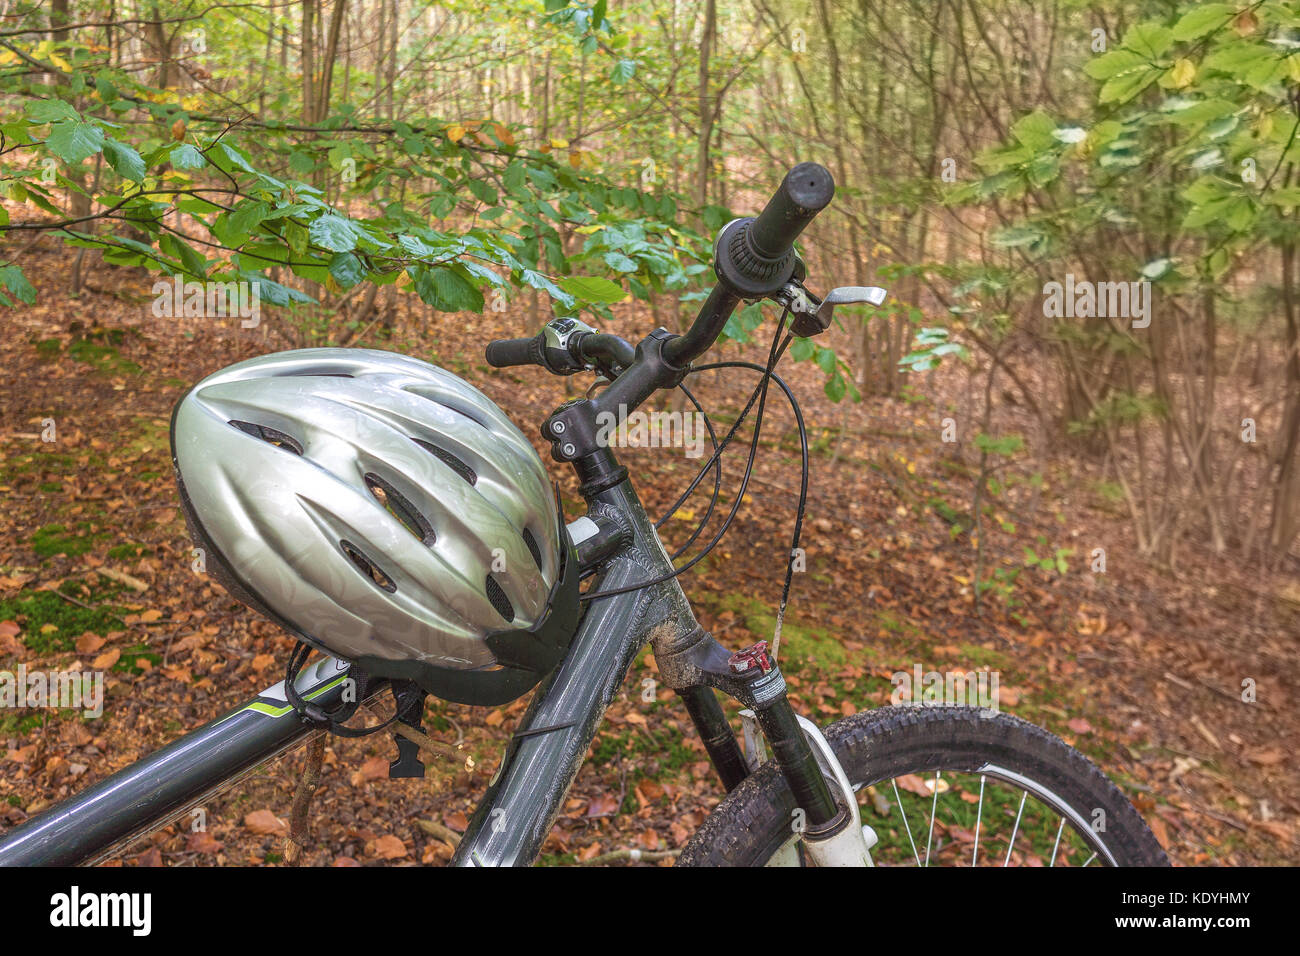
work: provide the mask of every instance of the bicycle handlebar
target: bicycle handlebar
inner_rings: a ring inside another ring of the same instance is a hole
[[[676,337],[659,330],[629,354],[632,346],[617,337],[596,333],[575,336],[567,352],[547,347],[544,331],[535,337],[494,341],[487,346],[486,358],[493,367],[536,364],[558,374],[569,374],[593,363],[603,369],[611,364],[621,367],[621,372],[595,402],[631,410],[659,389],[678,384],[690,363],[713,345],[735,308],[743,300],[777,296],[793,278],[802,279],[801,264],[793,250],[794,242],[816,215],[830,203],[836,189],[831,173],[820,164],[804,162],[792,168],[758,216],[734,220],[722,229],[716,242],[714,268],[719,281],[706,299],[689,331]]]

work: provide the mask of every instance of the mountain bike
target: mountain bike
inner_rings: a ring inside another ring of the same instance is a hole
[[[533,365],[559,375],[597,372],[604,388],[552,411],[541,427],[553,459],[575,468],[588,512],[566,525],[570,554],[586,584],[577,628],[563,658],[538,686],[456,850],[453,865],[527,865],[537,859],[604,716],[640,650],[651,645],[661,682],[674,692],[692,721],[726,795],[682,849],[676,865],[1076,865],[1162,865],[1168,859],[1135,807],[1088,758],[1044,730],[991,708],[908,705],[863,712],[821,728],[795,711],[775,655],[792,580],[808,487],[808,443],[801,410],[774,366],[794,338],[825,332],[840,304],[884,301],[882,289],[846,287],[819,298],[804,285],[807,269],[793,246],[803,230],[832,199],[835,183],[824,167],[804,162],[791,170],[759,216],[734,220],[719,231],[714,250],[715,285],[688,331],[678,336],[658,328],[636,345],[570,317],[551,319],[535,337],[491,342],[485,356],[497,368]],[[24,823],[0,838],[0,865],[96,863],[181,815],[276,756],[322,732],[321,714],[336,713],[361,678],[360,704],[396,683],[366,678],[356,662],[329,657],[288,668],[285,679],[230,712]],[[770,383],[788,398],[799,428],[803,469],[791,548],[773,642],[730,651],[698,624],[678,577],[708,553],[731,525],[750,479]],[[622,421],[661,389],[681,388],[701,415],[704,411],[686,383],[691,375],[714,369],[758,373],[759,383],[728,433],[720,439],[706,415],[713,452],[659,526],[711,475],[714,490],[707,512],[685,544],[669,556],[600,423]],[[740,361],[697,364],[742,301],[770,300],[782,309],[766,365]],[[703,533],[719,501],[722,455],[752,410],[754,418],[748,461],[729,514],[699,554],[680,566],[673,564]],[[393,777],[423,772],[410,739],[399,736]],[[719,693],[741,703],[742,744],[722,708]]]

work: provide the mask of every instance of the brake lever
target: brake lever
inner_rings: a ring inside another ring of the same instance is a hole
[[[790,283],[782,291],[780,300],[795,316],[790,330],[799,337],[810,337],[822,333],[830,326],[836,306],[865,303],[880,306],[885,300],[888,291],[880,287],[865,287],[855,286],[834,288],[823,299],[818,299],[801,285]]]

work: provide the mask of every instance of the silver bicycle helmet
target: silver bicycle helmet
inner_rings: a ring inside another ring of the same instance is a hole
[[[207,566],[233,596],[276,621],[309,644],[355,663],[370,675],[414,680],[431,693],[457,702],[495,704],[518,698],[555,667],[571,641],[578,617],[578,564],[544,466],[529,442],[492,401],[460,378],[425,362],[384,351],[328,348],[287,351],[244,361],[208,376],[179,400],[172,417],[172,453],[183,509],[196,543],[207,551]]]

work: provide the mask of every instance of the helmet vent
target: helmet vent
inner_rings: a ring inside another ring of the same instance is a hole
[[[485,588],[487,596],[496,611],[507,621],[512,621],[515,616],[514,608],[508,597],[498,582],[490,574],[486,577]]]
[[[341,540],[340,545],[343,551],[358,569],[378,587],[392,594],[396,591],[396,587],[391,578],[386,574],[372,561],[351,543],[345,540]]]
[[[530,529],[525,529],[522,533],[523,539],[539,570],[543,570],[542,554],[538,542]]]
[[[377,501],[413,535],[424,543],[431,545],[436,539],[436,535],[431,524],[408,499],[395,489],[391,484],[375,474],[369,473],[364,476],[365,485]]]
[[[300,456],[303,454],[303,447],[296,439],[278,430],[271,427],[248,422],[232,420],[229,424],[256,438]]]
[[[477,483],[477,474],[466,462],[449,452],[429,442],[417,438],[412,440],[438,458],[455,471],[459,476],[472,485]]]

